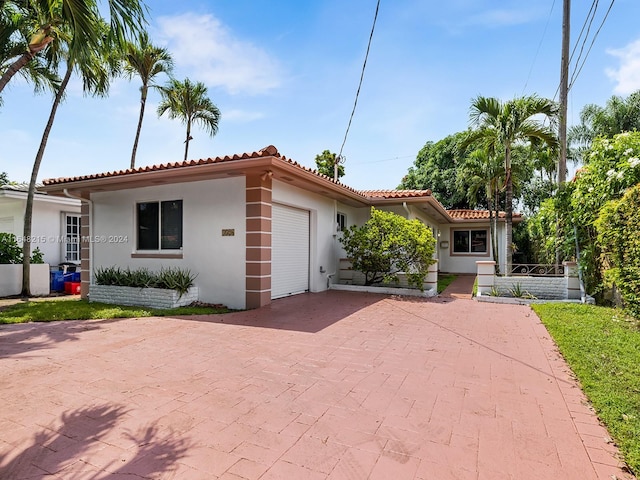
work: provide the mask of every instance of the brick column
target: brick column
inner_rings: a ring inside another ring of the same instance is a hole
[[[489,295],[491,292],[494,285],[495,273],[495,261],[476,261],[477,269],[477,295]]]
[[[88,240],[91,233],[90,222],[92,220],[90,213],[90,204],[86,202],[82,202],[81,207],[81,217],[80,221],[81,225],[80,234],[80,249],[81,271],[81,298],[86,299],[88,298],[91,275],[91,270],[93,267],[90,263],[90,243]],[[82,193],[82,198],[89,199],[90,194],[86,193]]]
[[[259,175],[251,175],[246,177],[246,308],[251,309],[270,304],[271,300],[271,253],[272,213],[272,181],[268,171]]]

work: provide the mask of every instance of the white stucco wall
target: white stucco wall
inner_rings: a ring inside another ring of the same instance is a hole
[[[470,223],[442,224],[438,226],[440,235],[437,239],[437,245],[440,271],[445,272],[475,274],[477,269],[475,261],[480,261],[493,260],[491,245],[490,230],[488,221],[484,223]],[[458,254],[451,256],[453,237],[452,231],[456,229],[485,229],[489,230],[488,245],[489,255]],[[498,234],[498,248],[504,249],[504,241],[501,242],[502,232],[502,226],[499,225]],[[440,248],[441,242],[449,242],[448,248]]]
[[[64,235],[62,219],[62,212],[80,214],[80,202],[75,200],[54,197],[43,199],[36,198],[33,211],[32,234],[33,239],[32,246],[32,251],[37,247],[44,253],[44,261],[50,265],[55,266],[64,261],[64,245],[61,240]],[[0,197],[0,219],[13,219],[11,230],[4,228],[2,229],[21,238],[23,234],[26,199]],[[3,221],[0,225],[7,226],[11,221]]]
[[[335,202],[320,195],[309,192],[279,181],[274,180],[272,186],[272,202],[304,209],[310,211],[310,273],[309,286],[311,293],[327,290],[327,275],[337,271],[337,260],[339,256],[339,243],[337,239],[336,222],[336,209]],[[338,209],[345,214],[349,217],[349,212]],[[320,272],[320,266],[324,269],[324,273]]]
[[[126,235],[128,242],[95,243],[93,255],[94,267],[118,266],[135,268],[144,267],[158,271],[162,266],[187,268],[199,275],[194,282],[199,289],[200,301],[223,304],[231,308],[245,308],[246,211],[245,204],[245,177],[230,178],[141,188],[92,194],[94,227],[93,236],[119,237]],[[131,254],[136,252],[136,202],[178,200],[183,200],[183,259],[149,258],[131,258]],[[234,229],[234,236],[222,236],[222,229]]]

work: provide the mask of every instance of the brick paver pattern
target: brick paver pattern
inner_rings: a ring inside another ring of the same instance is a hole
[[[331,291],[279,299],[266,308],[220,316],[65,322],[0,326],[0,479],[231,479],[400,479],[444,480],[453,479],[554,479],[579,480],[627,478],[617,453],[535,314],[526,306],[483,304],[454,296],[423,300]]]

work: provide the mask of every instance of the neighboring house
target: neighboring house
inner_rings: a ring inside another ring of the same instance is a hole
[[[438,241],[437,254],[441,271],[472,273],[476,271],[475,261],[491,259],[488,216],[472,211],[448,211],[426,190],[358,191],[281,156],[275,147],[270,146],[256,152],[210,159],[165,164],[77,177],[45,180],[43,190],[53,195],[72,194],[84,198],[82,236],[93,240],[82,244],[82,295],[88,295],[91,269],[110,266],[158,269],[163,266],[185,267],[196,273],[201,301],[224,304],[232,308],[256,308],[270,303],[272,299],[306,291],[317,292],[326,290],[330,282],[339,282],[339,264],[344,252],[339,241],[340,230],[351,225],[361,225],[369,219],[371,206],[422,221],[431,228]]]
[[[81,202],[76,199],[50,195],[40,192],[36,192],[34,199],[32,221],[32,252],[37,247],[44,253],[44,262],[54,266],[64,262],[80,263],[80,218]],[[18,241],[22,246],[22,239],[28,187],[21,185],[2,185],[0,189],[0,232],[15,234]]]

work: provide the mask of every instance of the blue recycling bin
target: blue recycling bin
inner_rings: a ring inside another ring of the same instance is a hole
[[[54,271],[50,273],[50,291],[60,292],[64,291],[64,286],[65,276],[62,271]]]

